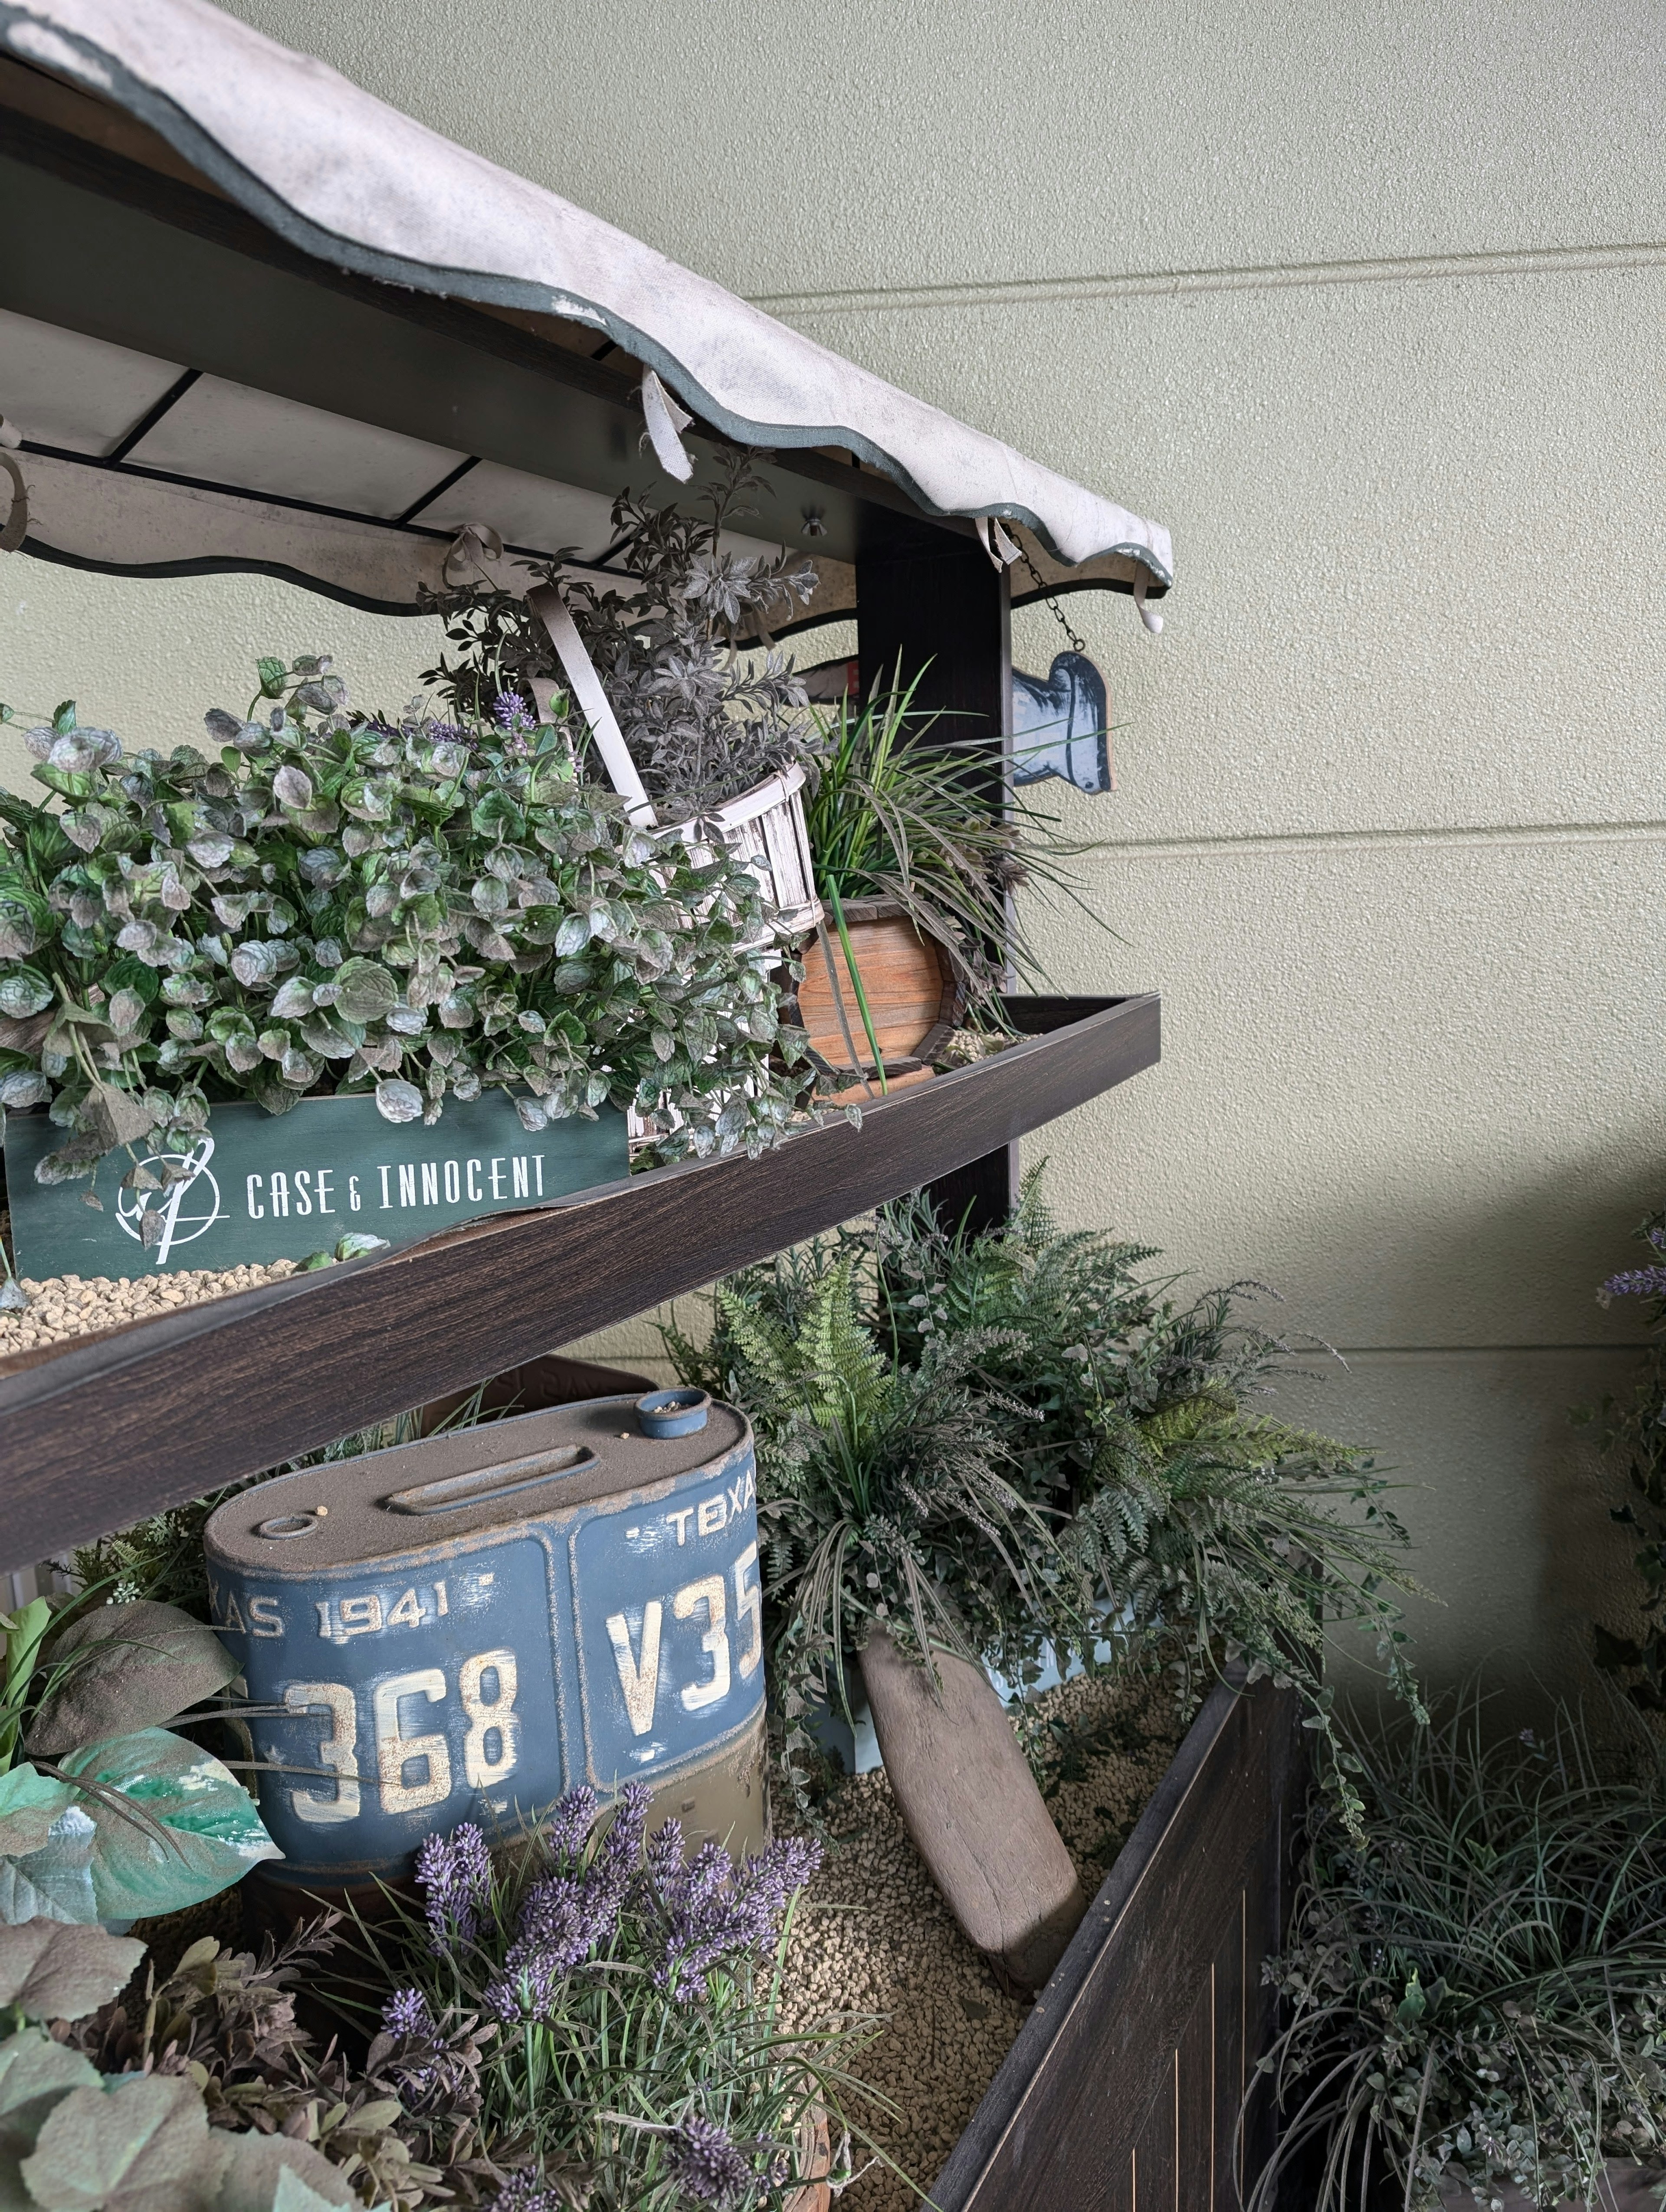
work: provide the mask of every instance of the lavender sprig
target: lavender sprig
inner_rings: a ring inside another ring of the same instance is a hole
[[[585,1870],[556,1872],[533,1884],[524,1902],[516,1938],[505,1958],[505,1975],[486,1991],[487,2008],[505,2021],[549,2016],[562,1982],[581,1960],[616,1943],[641,1859],[650,1791],[641,1784],[626,1787],[607,1830]],[[561,1802],[545,1831],[561,1862],[571,1868],[578,1863],[595,1817],[595,1793],[581,1789]]]
[[[402,2039],[430,2039],[437,2032],[426,1995],[415,1988],[397,1990],[384,2008],[382,2025],[386,2033]]]
[[[447,1948],[477,1940],[493,1893],[490,1861],[483,1832],[477,1825],[465,1822],[447,1836],[429,1835],[422,1844],[417,1856],[416,1879],[424,1893],[429,1924],[437,1941]]]
[[[1616,1273],[1602,1284],[1598,1294],[1600,1301],[1606,1304],[1612,1297],[1666,1297],[1666,1265],[1652,1265],[1645,1267]]]
[[[790,1899],[818,1872],[822,1858],[820,1845],[807,1838],[781,1838],[734,1871],[721,1844],[705,1844],[686,1868],[663,1879],[660,1893],[666,1931],[662,1956],[655,1972],[656,1984],[685,2004],[696,2001],[705,1973],[727,1958],[774,1949]]]
[[[672,2131],[670,2171],[688,2196],[702,2204],[723,2205],[744,2202],[757,2191],[758,2178],[750,2160],[719,2125],[697,2115],[689,2115]]]

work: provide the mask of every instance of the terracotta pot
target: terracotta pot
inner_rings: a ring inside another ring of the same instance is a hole
[[[876,1103],[880,1097],[932,1079],[936,1071],[915,1060],[893,1061],[886,1060],[886,1090],[882,1093],[876,1073],[855,1075],[854,1071],[845,1070],[832,1087],[816,1091],[814,1103],[820,1107],[840,1107],[854,1103],[862,1105]]]
[[[889,902],[858,901],[847,903],[844,913],[852,950],[880,1052],[889,1071],[893,1061],[928,1061],[964,1014],[964,997],[946,947],[917,931],[901,907]],[[836,1068],[873,1067],[873,1054],[838,933],[830,921],[802,950],[805,974],[798,992],[799,1017],[814,1050]]]

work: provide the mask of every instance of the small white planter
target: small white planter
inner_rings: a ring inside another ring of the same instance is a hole
[[[816,896],[802,799],[806,770],[794,764],[715,809],[711,817],[730,854],[758,877],[764,898],[778,910],[784,923],[796,934],[805,934],[820,927],[824,911]]]

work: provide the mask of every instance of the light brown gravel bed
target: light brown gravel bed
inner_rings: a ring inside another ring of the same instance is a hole
[[[117,1328],[286,1278],[296,1272],[297,1261],[282,1259],[268,1266],[246,1266],[225,1271],[181,1271],[126,1279],[70,1275],[42,1280],[19,1279],[29,1304],[20,1310],[0,1312],[0,1358],[97,1331]]]
[[[1027,2008],[1003,1994],[981,1955],[963,1937],[908,1838],[882,1771],[845,1782],[825,1812],[835,1849],[800,1905],[788,1959],[782,2006],[788,2023],[801,2024],[842,2012],[884,2015],[886,2025],[851,2069],[900,2107],[894,2116],[873,2109],[854,2114],[915,2183],[929,2189],[1017,2035]],[[1091,1898],[1170,1763],[1178,1741],[1171,1689],[1162,1682],[1093,1683],[1079,1680],[1045,1694],[1038,1704],[1048,1717],[1104,1726],[1117,1746],[1091,1762],[1080,1780],[1062,1783],[1049,1805]],[[895,2175],[876,2164],[838,2200],[841,2212],[908,2212],[919,2200]]]

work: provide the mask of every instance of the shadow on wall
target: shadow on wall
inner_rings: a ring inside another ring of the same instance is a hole
[[[1535,1718],[1547,1692],[1584,1701],[1598,1714],[1613,1695],[1591,1660],[1591,1620],[1626,1632],[1634,1615],[1639,1593],[1631,1533],[1614,1524],[1608,1510],[1626,1494],[1623,1471],[1601,1460],[1589,1433],[1572,1425],[1569,1409],[1628,1392],[1639,1356],[1631,1347],[1370,1352],[1349,1353],[1347,1371],[1325,1382],[1293,1382],[1280,1393],[1281,1411],[1376,1449],[1378,1467],[1403,1486],[1391,1501],[1412,1534],[1411,1571],[1431,1596],[1408,1603],[1420,1673],[1433,1692],[1453,1687],[1478,1668],[1498,1698],[1500,1724],[1524,1725]],[[1371,1698],[1375,1682],[1368,1658],[1338,1652],[1335,1674],[1346,1697]]]

